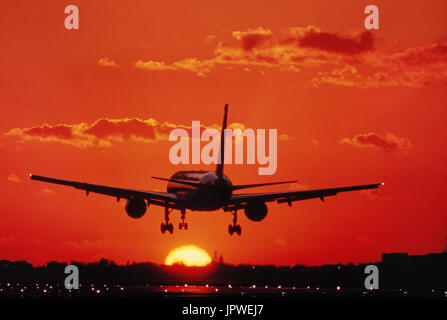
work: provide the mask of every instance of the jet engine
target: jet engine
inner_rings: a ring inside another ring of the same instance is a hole
[[[136,219],[141,218],[145,213],[147,209],[147,208],[145,200],[136,198],[131,198],[133,199],[128,200],[125,207],[127,213],[129,217]]]
[[[263,202],[256,202],[248,204],[244,210],[246,216],[249,220],[257,222],[262,220],[266,217],[268,210],[267,205]]]

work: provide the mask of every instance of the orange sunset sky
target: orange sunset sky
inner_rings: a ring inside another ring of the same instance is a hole
[[[52,260],[94,261],[104,257],[118,262],[151,261],[162,264],[170,249],[191,243],[209,252],[222,254],[225,262],[280,265],[337,263],[378,261],[382,252],[405,252],[419,254],[442,251],[447,230],[446,206],[447,150],[446,104],[447,92],[447,1],[314,1],[206,1],[21,1],[0,1],[0,106],[0,185],[1,191],[0,259],[25,259],[37,265]],[[105,196],[85,193],[71,188],[28,180],[28,173],[113,186],[160,191],[166,191],[166,183],[149,178],[154,176],[168,177],[177,170],[215,168],[202,165],[173,165],[169,161],[168,129],[198,120],[205,126],[220,125],[225,103],[229,103],[229,123],[239,123],[248,128],[278,128],[278,169],[274,176],[257,176],[258,165],[226,165],[225,172],[236,185],[297,179],[296,184],[254,189],[250,192],[291,190],[386,182],[380,190],[347,193],[321,200],[296,201],[291,209],[285,204],[268,203],[269,213],[261,223],[250,222],[240,211],[241,237],[227,235],[232,215],[221,211],[187,213],[188,231],[178,230],[179,212],[170,215],[175,228],[174,235],[159,233],[164,209],[152,205],[142,219],[134,220],[125,214],[124,203]],[[364,7],[375,3],[380,11],[380,30],[364,29]],[[64,8],[71,3],[79,7],[80,30],[66,30]]]

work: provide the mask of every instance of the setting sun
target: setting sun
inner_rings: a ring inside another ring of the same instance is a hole
[[[200,248],[194,245],[187,245],[181,246],[176,248],[171,251],[166,258],[165,263],[166,265],[181,264],[188,266],[206,266],[211,262],[211,258],[207,252]]]

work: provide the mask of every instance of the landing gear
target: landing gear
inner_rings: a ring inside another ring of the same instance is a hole
[[[161,223],[161,231],[164,235],[165,231],[169,231],[172,235],[173,231],[173,227],[172,223],[169,223],[169,214],[172,210],[170,211],[168,207],[165,207],[165,223]]]
[[[185,218],[186,209],[181,209],[181,217],[182,221],[183,222],[179,223],[179,227],[180,231],[182,229],[187,230],[188,228],[188,224],[184,222]]]
[[[233,222],[232,226],[231,223],[228,228],[228,231],[230,235],[234,235],[232,234],[235,233],[240,236],[241,234],[241,226],[237,224],[237,211],[236,209],[233,213]]]
[[[183,229],[187,230],[188,228],[188,224],[186,223],[179,223],[179,229],[185,228]]]
[[[167,224],[163,223],[161,223],[161,232],[164,233],[166,232],[164,231],[169,231],[172,235],[173,231],[173,227],[172,223]]]
[[[172,223],[169,222],[169,214],[174,210],[167,207],[165,207],[165,222],[163,223],[161,223],[161,231],[163,234],[167,231],[172,234],[174,229]],[[183,222],[179,223],[179,227],[180,231],[182,229],[186,230],[188,229],[188,225],[189,224],[185,223],[185,219],[186,209],[181,209],[181,217],[182,221]]]

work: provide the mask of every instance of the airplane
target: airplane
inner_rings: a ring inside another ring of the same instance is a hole
[[[230,235],[236,234],[241,236],[241,227],[237,222],[237,216],[238,210],[243,210],[247,218],[252,221],[258,222],[264,219],[268,213],[267,202],[287,203],[290,207],[294,201],[318,198],[323,202],[325,197],[335,195],[342,192],[379,188],[383,183],[321,189],[281,192],[233,194],[234,191],[250,188],[296,182],[297,181],[287,181],[239,185],[233,185],[231,181],[224,173],[224,161],[218,161],[215,171],[178,171],[169,178],[151,177],[160,180],[167,181],[167,192],[148,191],[120,188],[52,178],[31,174],[29,179],[73,187],[85,191],[87,196],[91,192],[115,197],[119,202],[121,198],[127,200],[125,210],[129,217],[136,219],[140,218],[144,215],[151,204],[164,207],[164,214],[165,222],[161,222],[161,232],[173,233],[173,225],[169,221],[169,214],[174,210],[180,210],[182,220],[179,224],[179,229],[188,229],[188,225],[185,221],[186,210],[195,211],[213,211],[222,209],[233,214],[233,223],[228,226],[228,231]],[[225,145],[225,130],[227,126],[228,103],[224,108],[224,116],[221,130],[220,151],[220,159],[224,159]]]

